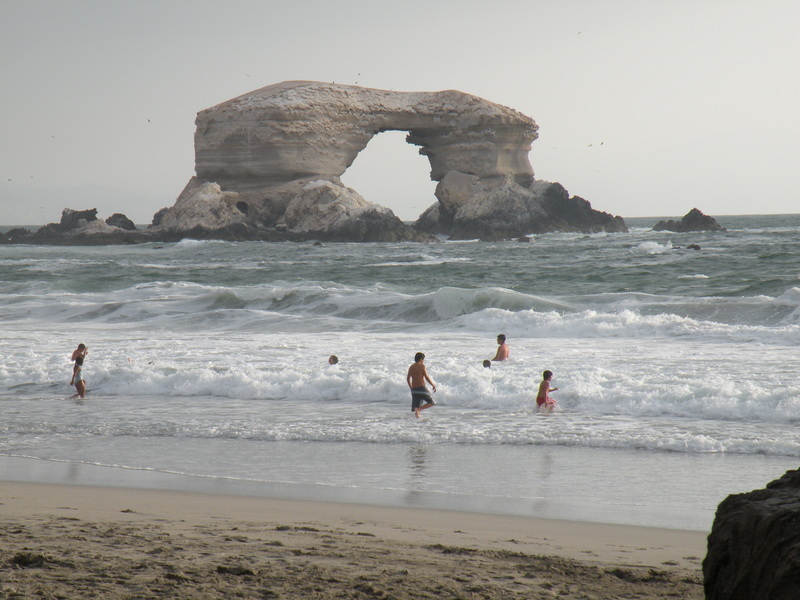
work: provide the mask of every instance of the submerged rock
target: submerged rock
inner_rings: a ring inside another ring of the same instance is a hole
[[[728,496],[718,507],[708,542],[707,555],[703,562],[704,587],[707,600],[795,600],[800,597],[800,470],[792,470],[767,485],[765,489]]]

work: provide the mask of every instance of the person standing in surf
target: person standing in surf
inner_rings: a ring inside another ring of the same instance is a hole
[[[78,393],[76,395],[81,398],[85,397],[86,386],[82,371],[83,362],[88,353],[88,347],[81,342],[72,353],[71,360],[74,362],[72,378],[69,384],[75,386]]]
[[[418,419],[420,411],[432,407],[435,403],[425,384],[427,382],[431,385],[433,392],[436,392],[436,386],[434,382],[430,377],[424,364],[425,354],[421,352],[417,352],[414,358],[414,363],[409,367],[407,375],[407,382],[411,391],[412,399],[412,404],[411,409]]]
[[[558,387],[551,388],[549,384],[554,374],[549,370],[545,370],[543,373],[543,378],[539,386],[536,402],[538,410],[550,412],[555,408],[556,402],[555,400],[549,397],[549,392],[558,391]]]
[[[499,334],[497,337],[498,348],[495,357],[491,360],[495,362],[499,362],[508,360],[510,352],[509,347],[506,342],[506,338],[505,334]]]
[[[83,376],[82,367],[84,360],[84,356],[76,356],[72,379],[69,385],[74,385],[77,392],[76,397],[85,398],[86,390],[86,383]]]

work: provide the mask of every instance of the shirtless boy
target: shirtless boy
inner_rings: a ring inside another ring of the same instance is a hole
[[[506,342],[506,336],[503,334],[499,334],[497,337],[498,348],[495,356],[491,361],[504,361],[508,360],[510,352],[509,348]]]
[[[419,352],[414,357],[415,362],[408,368],[407,380],[412,396],[412,411],[418,419],[420,411],[429,408],[435,404],[433,399],[425,384],[426,380],[431,385],[433,392],[436,392],[436,385],[430,377],[424,364],[425,353]]]

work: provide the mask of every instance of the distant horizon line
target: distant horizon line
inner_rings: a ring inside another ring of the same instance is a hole
[[[744,217],[796,216],[800,216],[800,212],[796,213],[751,213],[715,215],[711,215],[704,213],[716,219]],[[11,229],[22,228],[38,229],[51,223],[55,223],[55,220],[49,223],[39,224],[0,224],[0,232],[5,232]],[[622,217],[625,221],[635,219],[639,220],[648,219],[648,220],[681,219],[684,215],[662,215],[658,216],[640,216]],[[152,223],[133,223],[138,228],[148,228]],[[407,221],[402,221],[407,224],[412,224],[414,220]]]

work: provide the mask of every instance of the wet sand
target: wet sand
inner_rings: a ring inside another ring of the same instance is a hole
[[[297,598],[470,598],[651,599],[673,597],[690,600],[703,598],[701,563],[706,548],[706,533],[700,532],[436,510],[135,489],[1,482],[0,493],[0,597],[9,598]]]

